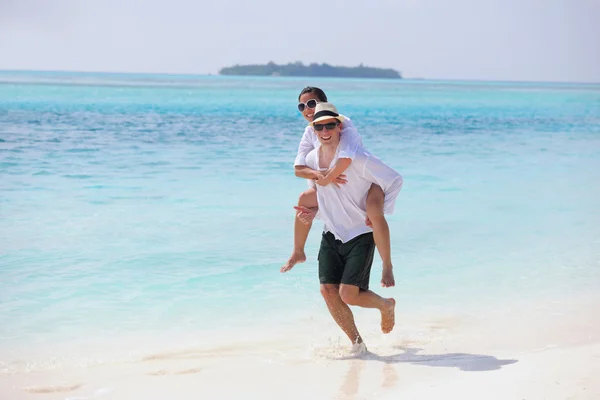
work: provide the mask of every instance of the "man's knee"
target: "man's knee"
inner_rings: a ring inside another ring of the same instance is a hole
[[[334,284],[321,284],[320,286],[320,290],[321,294],[326,301],[328,301],[332,300],[336,297],[339,297],[339,286]]]
[[[303,206],[308,208],[317,207],[317,202],[316,189],[312,188],[309,189],[301,193],[298,200],[298,204],[299,206]]]
[[[339,294],[343,302],[349,305],[356,305],[360,289],[358,287],[350,285],[341,285],[339,289]]]

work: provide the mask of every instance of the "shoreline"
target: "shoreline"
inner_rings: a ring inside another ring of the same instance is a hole
[[[313,398],[390,398],[403,394],[409,398],[440,398],[455,390],[461,391],[461,399],[494,398],[502,399],[531,398],[563,399],[568,398],[591,399],[600,394],[600,383],[593,379],[592,372],[600,367],[600,323],[590,317],[600,309],[600,296],[568,298],[552,303],[525,301],[485,315],[459,315],[417,316],[405,313],[399,308],[396,327],[390,335],[381,335],[376,313],[356,312],[357,321],[367,342],[369,353],[356,358],[348,356],[349,346],[324,310],[309,324],[300,325],[294,333],[292,324],[260,336],[260,330],[244,332],[228,332],[217,340],[192,344],[174,343],[140,354],[88,365],[61,365],[57,358],[55,365],[36,369],[34,365],[8,373],[7,365],[0,368],[0,392],[15,400],[39,398],[41,392],[48,399],[74,399],[97,398],[116,399],[176,397],[180,399],[197,398],[199,393],[214,398],[238,398],[253,393],[262,397]]]

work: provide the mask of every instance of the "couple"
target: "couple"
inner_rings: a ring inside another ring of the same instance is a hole
[[[317,214],[324,222],[324,230],[318,257],[320,288],[331,315],[353,344],[352,352],[359,353],[365,351],[366,347],[354,321],[349,305],[378,309],[381,313],[381,328],[384,333],[389,333],[394,327],[395,300],[382,298],[368,289],[371,265],[376,244],[383,262],[382,287],[394,286],[390,249],[389,229],[383,214],[393,212],[395,200],[402,186],[402,177],[390,167],[364,150],[360,137],[349,119],[339,114],[320,89],[309,87],[302,91],[298,108],[310,123],[303,136],[295,163],[296,175],[309,179],[310,188],[300,196],[294,228],[294,252],[286,264],[281,268],[281,272],[287,272],[297,263],[305,261],[304,246],[312,221]]]

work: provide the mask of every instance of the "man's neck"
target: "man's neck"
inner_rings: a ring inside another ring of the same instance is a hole
[[[333,144],[321,145],[320,147],[319,168],[328,168],[335,157],[339,143],[337,144]]]

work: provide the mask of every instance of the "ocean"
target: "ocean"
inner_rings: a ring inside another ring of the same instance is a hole
[[[397,299],[398,335],[413,329],[402,320],[473,315],[517,308],[526,301],[549,307],[561,298],[599,291],[600,283],[600,84],[239,77],[2,71],[0,75],[0,375],[10,376],[64,368],[85,368],[95,363],[110,363],[208,343],[237,344],[255,339],[282,338],[295,331],[294,340],[310,343],[342,340],[319,294],[316,257],[323,225],[316,221],[307,244],[307,262],[282,275],[278,270],[292,251],[293,205],[307,184],[293,175],[293,160],[306,122],[295,109],[299,91],[307,85],[322,87],[339,111],[353,119],[367,149],[403,174],[404,184],[393,215],[388,216],[397,286],[390,289],[380,289],[381,261],[376,254],[370,285],[377,293]],[[358,310],[359,328],[375,333],[377,327],[367,327],[370,310]]]

